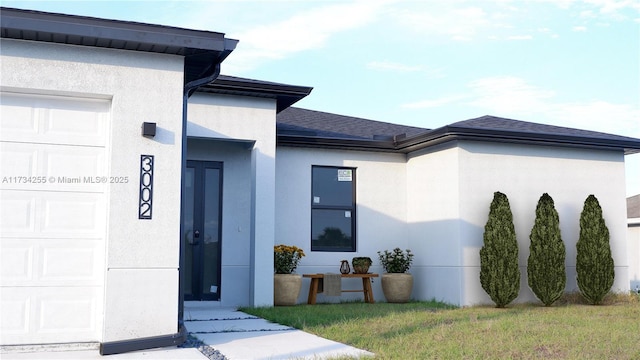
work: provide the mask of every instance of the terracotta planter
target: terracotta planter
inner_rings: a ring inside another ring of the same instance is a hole
[[[413,283],[413,278],[411,274],[407,273],[386,273],[382,275],[381,280],[382,289],[387,302],[392,303],[403,303],[408,302],[411,296]]]
[[[295,305],[299,296],[302,284],[302,276],[299,274],[274,274],[274,306],[286,306]]]

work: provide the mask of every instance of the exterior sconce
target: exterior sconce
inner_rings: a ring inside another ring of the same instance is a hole
[[[142,127],[142,135],[148,137],[154,137],[156,134],[156,123],[148,122],[143,122]]]

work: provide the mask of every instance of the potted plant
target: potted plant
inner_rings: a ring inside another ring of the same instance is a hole
[[[367,257],[353,257],[352,261],[352,265],[354,273],[359,274],[364,274],[368,273],[369,267],[371,266],[372,262],[371,258]]]
[[[381,278],[381,283],[383,292],[388,303],[403,303],[409,300],[412,292],[413,278],[411,274],[406,272],[410,269],[413,259],[413,255],[408,248],[405,252],[399,248],[396,248],[391,251],[385,250],[382,252],[378,251],[379,260],[385,271]]]
[[[302,278],[300,274],[294,274],[294,272],[300,262],[301,258],[305,256],[304,252],[301,248],[281,244],[274,246],[274,306],[291,305],[295,305],[299,296],[302,283]]]

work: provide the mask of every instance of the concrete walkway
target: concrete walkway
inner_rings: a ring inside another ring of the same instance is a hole
[[[239,359],[251,360],[270,359],[324,359],[343,356],[347,356],[355,358],[373,356],[372,353],[326,339],[289,327],[269,322],[263,319],[238,311],[234,308],[212,307],[208,302],[186,302],[185,306],[184,319],[188,332],[232,360]]]
[[[269,322],[263,319],[238,311],[234,308],[219,307],[216,302],[185,302],[184,315],[185,325],[189,333],[231,360],[248,360],[311,359],[316,360],[340,357],[370,357],[372,353],[326,339],[289,327]],[[42,347],[24,348],[22,352],[0,352],[0,359],[5,360],[59,360],[101,359],[114,360],[132,359],[151,360],[204,360],[209,359],[195,348],[181,348],[171,347],[104,356],[100,356],[97,344],[80,347],[73,347],[62,345],[58,347]]]

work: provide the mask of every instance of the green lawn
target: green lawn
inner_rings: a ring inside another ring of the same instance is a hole
[[[242,308],[244,312],[375,353],[377,359],[490,359],[501,358],[524,359],[640,359],[640,298],[636,295],[611,295],[603,306],[582,305],[576,295],[566,297],[556,305],[547,308],[539,305],[515,305],[502,309],[487,307],[456,308],[435,302],[414,302],[406,304],[378,303],[374,304],[358,303],[325,304],[267,308]]]

